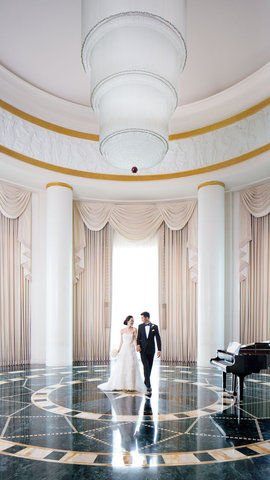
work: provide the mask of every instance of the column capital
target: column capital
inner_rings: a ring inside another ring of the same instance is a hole
[[[198,186],[198,190],[203,187],[207,186],[218,185],[223,187],[224,188],[225,188],[225,184],[223,182],[219,181],[208,181],[203,183]]]
[[[50,188],[48,187],[56,186],[60,186],[68,188],[72,190],[73,190],[72,186],[66,183],[60,182],[51,182],[46,185],[46,189]]]

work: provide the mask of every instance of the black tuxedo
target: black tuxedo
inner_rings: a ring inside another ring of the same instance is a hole
[[[156,339],[158,351],[161,351],[161,341],[158,326],[153,324],[150,321],[150,328],[148,338],[147,338],[145,329],[146,325],[141,323],[138,328],[137,343],[141,348],[141,359],[143,364],[144,370],[145,384],[148,389],[151,388],[150,379],[155,350],[155,339]]]

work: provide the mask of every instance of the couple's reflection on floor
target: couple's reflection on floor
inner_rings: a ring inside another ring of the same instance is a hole
[[[110,401],[112,417],[115,418],[115,430],[113,450],[113,464],[118,466],[119,464],[142,466],[147,464],[146,455],[140,452],[145,445],[153,443],[155,435],[155,429],[153,426],[149,427],[145,422],[147,419],[152,421],[153,412],[150,398],[138,393],[118,392],[104,392]],[[119,439],[121,443],[119,446]],[[120,434],[120,439],[118,434]]]

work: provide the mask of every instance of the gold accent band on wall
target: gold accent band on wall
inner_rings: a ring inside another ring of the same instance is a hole
[[[253,115],[262,109],[270,105],[270,96],[268,98],[256,105],[233,116],[206,126],[196,129],[180,133],[169,135],[169,139],[170,141],[182,139],[200,135],[216,130],[220,129],[237,122],[249,116]]]
[[[225,184],[223,182],[219,181],[208,181],[203,183],[198,186],[198,190],[203,187],[212,185],[216,185],[221,186],[225,188]]]
[[[212,124],[192,130],[169,135],[168,139],[171,141],[187,138],[204,134],[228,126],[256,113],[270,104],[270,96],[267,99],[233,116]],[[69,136],[95,141],[99,141],[99,135],[77,131],[48,122],[26,113],[7,103],[1,100],[0,101],[0,107],[16,116],[17,116],[29,122],[51,131]]]
[[[99,173],[76,170],[51,164],[29,157],[0,145],[0,152],[25,163],[44,169],[78,177],[96,179],[100,180],[140,182],[141,181],[153,181],[166,180],[191,176],[202,174],[225,168],[241,163],[266,152],[270,150],[270,143],[265,145],[254,150],[228,160],[222,162],[191,170],[189,170],[164,174],[146,175],[140,175],[136,176],[128,175],[103,174]]]
[[[12,114],[20,118],[45,129],[69,136],[88,140],[95,141],[99,141],[99,135],[88,133],[78,131],[70,129],[45,121],[34,116],[24,112],[5,102],[0,99],[0,107]]]
[[[46,185],[46,189],[53,186],[60,186],[68,188],[72,190],[73,190],[72,186],[71,186],[68,184],[61,182],[51,182]]]

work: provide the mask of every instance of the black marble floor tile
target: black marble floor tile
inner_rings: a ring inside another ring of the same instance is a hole
[[[19,445],[14,445],[5,450],[5,453],[15,454],[19,452],[25,448]]]
[[[58,451],[54,451],[52,452],[48,455],[46,456],[46,460],[53,460],[58,461],[62,459],[65,455],[65,452]]]
[[[247,447],[242,447],[238,448],[238,451],[244,455],[250,457],[254,456],[255,454],[256,456],[256,452]]]
[[[268,418],[264,419],[259,419],[258,422],[262,435],[264,439],[265,440],[266,440],[270,439],[270,419]]]
[[[10,400],[2,400],[0,404],[0,415],[3,416],[7,416],[12,414],[17,411],[18,411],[27,406],[28,405],[22,402],[18,402]]]
[[[103,480],[155,480],[177,480],[181,479],[190,480],[215,480],[219,478],[226,480],[233,478],[235,480],[268,480],[270,472],[267,465],[251,463],[250,461],[236,462],[230,462],[229,464],[190,466],[168,468],[170,467],[150,468],[134,468],[129,466],[121,468],[105,467],[64,465],[46,464],[48,465],[34,463],[28,460],[20,460],[9,467],[8,471],[2,472],[1,480],[17,480],[26,479],[32,477],[41,480],[55,479],[60,480],[84,480],[88,479]]]
[[[101,463],[102,464],[111,464],[113,460],[113,456],[111,455],[97,455],[97,456],[94,463],[97,464]]]
[[[240,445],[244,443],[248,440],[255,441],[260,441],[260,433],[257,428],[256,419],[252,418],[245,419],[241,419],[224,417],[221,415],[217,415],[215,416],[211,416],[208,418],[200,419],[200,427],[204,429],[205,433],[209,433],[213,432],[213,434],[224,436],[228,439],[232,440],[235,446]],[[211,422],[212,426],[207,424]]]
[[[239,404],[222,406],[220,393],[207,387],[221,387],[223,377],[214,369],[198,369],[193,366],[188,367],[169,365],[154,366],[153,395],[149,400],[140,395],[132,395],[121,392],[105,394],[96,387],[109,376],[110,367],[86,365],[87,372],[80,373],[77,368],[41,369],[37,371],[17,368],[12,372],[5,371],[1,378],[9,383],[0,384],[0,430],[3,438],[14,444],[0,453],[0,480],[31,478],[45,479],[77,479],[92,478],[96,480],[111,479],[197,479],[260,479],[269,479],[270,455],[259,454],[249,448],[250,444],[261,443],[262,437],[266,440],[270,437],[270,414],[269,387],[263,384],[268,377],[259,374],[248,377],[259,382],[245,382],[244,399]],[[48,398],[58,406],[69,408],[69,413],[62,410],[57,413],[52,412],[55,406],[43,408],[32,403],[32,394],[47,387],[48,393],[40,394],[44,399]],[[223,461],[217,462],[211,452],[243,454],[240,460]],[[30,455],[41,455],[44,450],[44,460],[16,457],[21,450],[25,450],[24,444],[34,448]],[[216,413],[211,409],[213,404],[223,408]],[[94,377],[103,379],[95,382],[86,381]],[[10,379],[23,378],[15,383]],[[68,464],[60,463],[69,457]],[[82,379],[81,383],[68,383]],[[78,418],[79,413],[88,418]],[[82,461],[87,461],[90,465],[83,465]],[[188,464],[197,460],[198,464]],[[180,383],[174,380],[187,380]],[[56,388],[59,383],[64,387]],[[97,414],[96,419],[90,415]]]
[[[11,417],[6,430],[5,435],[6,439],[12,439],[16,438],[16,441],[22,441],[23,439],[36,438],[36,436],[47,436],[61,434],[65,432],[67,434],[72,433],[72,427],[66,420],[63,416],[59,416],[55,415],[49,416],[48,415],[45,417],[41,417],[15,418]]]
[[[213,458],[209,453],[205,452],[197,452],[196,454],[195,452],[195,457],[201,462],[212,462],[213,460]]]
[[[244,410],[246,412],[251,415],[255,417],[260,418],[270,417],[270,402],[268,397],[266,401],[259,400],[261,399],[251,398],[248,403],[247,400],[241,404],[241,406]]]

